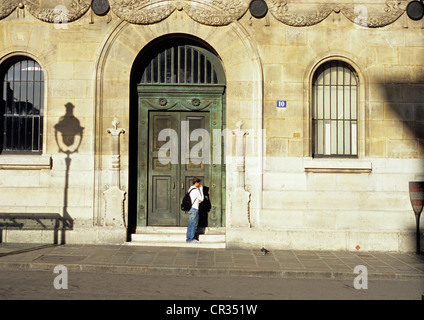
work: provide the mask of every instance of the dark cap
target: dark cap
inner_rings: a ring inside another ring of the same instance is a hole
[[[201,182],[202,180],[202,179],[196,176],[195,178],[194,176],[192,182],[193,180],[193,184],[197,182]]]

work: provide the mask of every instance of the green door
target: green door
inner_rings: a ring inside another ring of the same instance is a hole
[[[205,212],[200,211],[199,226],[218,227],[225,225],[225,170],[223,149],[224,139],[222,133],[225,126],[225,73],[219,58],[212,48],[192,38],[179,35],[160,39],[143,50],[137,58],[132,71],[132,80],[137,82],[138,112],[137,146],[129,146],[137,149],[137,226],[186,226],[188,217],[180,208],[181,201],[190,186],[193,176],[200,176],[203,180],[204,190],[208,192],[210,203],[209,211]]]
[[[213,86],[189,87],[178,87],[148,86],[138,86],[139,97],[138,168],[138,226],[186,226],[188,221],[188,215],[179,208],[183,197],[191,185],[192,178],[196,176],[200,177],[210,200],[210,209],[206,212],[200,212],[200,221],[204,221],[203,226],[199,221],[199,226],[219,227],[223,226],[225,206],[225,174],[223,158],[223,137],[222,104],[224,87]]]
[[[201,177],[205,186],[210,186],[209,155],[210,151],[209,124],[209,112],[175,112],[149,111],[149,137],[148,188],[148,225],[183,226],[187,225],[188,217],[181,209],[179,205],[194,176]]]

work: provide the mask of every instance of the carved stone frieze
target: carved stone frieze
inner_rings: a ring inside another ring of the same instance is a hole
[[[405,11],[409,0],[385,0],[363,1],[342,0],[338,1],[318,0],[265,0],[268,5],[270,14],[286,25],[298,27],[311,26],[321,22],[333,12],[341,13],[354,23],[371,28],[387,26],[397,20]],[[182,11],[192,19],[203,24],[215,26],[223,26],[238,20],[248,11],[250,0],[109,0],[112,11],[121,19],[136,24],[151,24],[156,23],[167,18],[176,10]],[[7,17],[18,7],[29,11],[35,17],[43,21],[52,23],[65,21],[69,22],[79,19],[90,9],[91,0],[1,0],[0,5],[0,19]]]
[[[226,25],[240,18],[247,11],[249,0],[140,0],[111,0],[111,6],[116,15],[122,19],[132,23],[143,24],[150,24],[158,22],[166,18],[176,10],[182,10],[197,22],[209,25]]]
[[[131,23],[140,24],[152,24],[160,21],[166,18],[173,13],[176,8],[176,1],[162,0],[110,0],[111,7],[113,12],[120,18]]]
[[[91,0],[63,0],[59,1],[51,0],[25,0],[21,1],[26,9],[35,17],[40,20],[47,22],[53,23],[58,22],[71,22],[76,20],[82,17],[88,10],[90,8]]]
[[[183,7],[185,12],[194,20],[202,24],[218,26],[226,25],[241,18],[247,11],[250,1],[248,0],[214,0],[210,1],[200,0],[193,0],[191,1],[184,1]]]
[[[354,23],[368,27],[382,27],[392,23],[398,19],[404,12],[407,6],[408,0],[375,0],[371,2],[366,1],[353,3],[347,0],[334,2],[322,0],[311,1],[299,0],[268,0],[270,8],[269,10],[274,17],[285,24],[298,27],[315,25],[325,19],[332,12],[341,13]]]
[[[380,0],[381,1],[373,1],[369,3],[364,1],[364,4],[356,5],[344,5],[341,11],[349,20],[359,25],[372,28],[383,27],[392,23],[398,19],[405,11],[409,0],[384,1]]]
[[[310,26],[318,23],[323,20],[333,11],[334,5],[333,3],[319,3],[318,1],[314,2],[305,2],[285,0],[270,0],[269,6],[270,6],[269,10],[274,17],[285,24],[291,26],[301,27],[306,26]]]

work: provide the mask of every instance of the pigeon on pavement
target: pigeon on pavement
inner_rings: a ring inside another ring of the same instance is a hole
[[[266,255],[269,251],[263,247],[262,246],[261,252],[264,254],[262,255]]]

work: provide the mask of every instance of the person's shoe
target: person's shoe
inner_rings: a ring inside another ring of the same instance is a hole
[[[194,243],[201,243],[197,240],[195,239],[190,242]]]

